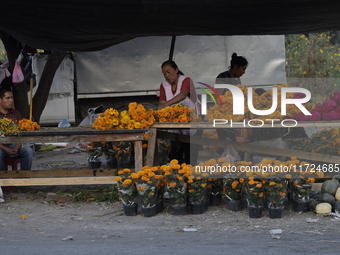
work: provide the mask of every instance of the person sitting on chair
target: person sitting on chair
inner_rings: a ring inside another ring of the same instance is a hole
[[[4,163],[4,159],[7,157],[20,158],[21,160],[20,166],[22,170],[31,170],[32,161],[33,155],[33,151],[28,144],[24,146],[20,143],[15,143],[11,144],[0,144],[0,171],[5,169]],[[13,93],[9,90],[1,87],[0,92],[0,118],[6,118],[11,119],[15,121],[18,121],[22,119],[20,112],[12,108],[14,104],[13,97]]]

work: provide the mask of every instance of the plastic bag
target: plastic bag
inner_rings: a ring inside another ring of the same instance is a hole
[[[102,106],[96,106],[98,107],[90,108],[89,108],[87,112],[88,112],[88,116],[84,119],[82,121],[79,125],[80,126],[91,126],[95,120],[99,117],[100,113],[101,113],[105,112],[105,108]]]
[[[71,126],[67,119],[66,118],[62,118],[64,119],[58,124],[58,127],[70,127]]]
[[[24,81],[24,76],[21,68],[17,60],[16,59],[15,64],[12,76],[12,82],[15,83],[20,83]]]
[[[220,158],[225,158],[227,163],[234,163],[241,160],[241,159],[237,151],[236,151],[231,143],[227,143],[227,147],[225,148],[223,152],[220,156]]]

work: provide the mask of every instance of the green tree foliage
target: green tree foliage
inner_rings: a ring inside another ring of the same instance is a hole
[[[337,43],[333,44],[333,35],[329,32],[325,32],[323,33],[316,33],[305,35],[294,34],[285,36],[286,55],[287,65],[287,76],[294,78],[313,78],[336,77],[340,77],[339,69],[340,65],[340,48]]]
[[[293,87],[299,86],[308,89],[312,95],[312,104],[322,103],[329,98],[329,95],[340,90],[340,46],[337,42],[336,37],[336,33],[330,32],[324,32],[322,33],[315,33],[306,35],[296,34],[285,36],[286,58],[287,63],[286,68],[288,84]]]

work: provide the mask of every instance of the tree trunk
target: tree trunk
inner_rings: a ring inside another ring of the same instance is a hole
[[[53,52],[49,57],[42,73],[38,87],[32,101],[33,101],[33,120],[39,123],[41,115],[46,105],[46,104],[51,86],[53,81],[54,76],[60,64],[63,60],[66,54],[66,52]]]

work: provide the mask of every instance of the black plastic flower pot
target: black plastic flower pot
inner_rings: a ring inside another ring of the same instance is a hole
[[[90,161],[89,163],[89,167],[92,169],[97,169],[101,167],[102,162],[98,161],[92,161],[94,162]]]
[[[137,215],[137,211],[138,205],[139,204],[135,203],[131,205],[123,205],[124,209],[124,212],[126,216],[135,216]]]
[[[227,209],[231,211],[240,211],[242,209],[242,205],[241,200],[229,200],[226,205]]]
[[[157,207],[156,205],[152,205],[154,206],[146,207],[142,206],[142,211],[144,216],[147,217],[151,217],[156,215],[157,213]]]
[[[263,207],[261,206],[255,207],[257,206],[248,206],[248,213],[250,218],[260,218],[262,217],[262,213]]]

